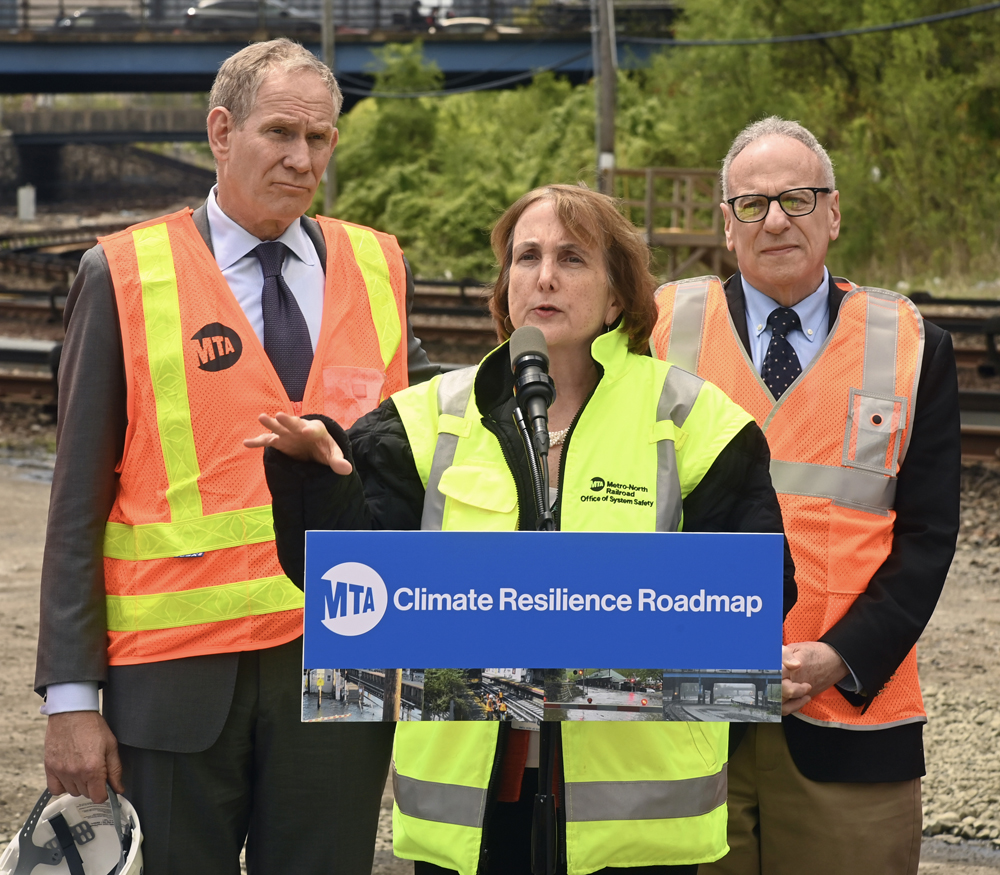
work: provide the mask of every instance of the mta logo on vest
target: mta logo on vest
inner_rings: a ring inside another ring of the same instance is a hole
[[[224,370],[236,364],[242,353],[242,342],[239,335],[232,329],[217,322],[208,324],[198,331],[191,339],[194,343],[194,350],[199,362],[199,368],[205,371],[214,372]]]
[[[325,618],[322,622],[325,627],[336,634],[344,636],[356,636],[368,632],[380,622],[385,613],[388,602],[388,594],[384,581],[371,567],[360,563],[348,562],[332,567],[323,575],[323,579],[330,581],[330,594],[325,596]]]

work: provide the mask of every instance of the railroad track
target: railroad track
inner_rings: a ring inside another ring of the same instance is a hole
[[[504,692],[504,700],[507,704],[508,712],[514,720],[529,722],[538,722],[542,721],[543,710],[541,704],[512,696],[509,689],[505,691],[501,685],[484,680],[482,685],[485,690],[493,693]]]

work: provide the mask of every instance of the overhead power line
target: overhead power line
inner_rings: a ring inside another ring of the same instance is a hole
[[[814,41],[900,30],[1000,10],[1000,1],[926,16],[909,20],[865,27],[815,33],[766,37],[711,40],[680,40],[668,38],[638,37],[620,37],[619,42],[624,43],[656,45],[683,48],[765,45]],[[528,80],[541,73],[556,70],[592,54],[590,49],[555,63],[488,82],[457,88],[418,92],[381,92],[341,85],[342,92],[363,97],[373,97],[391,99],[410,99],[424,97],[441,97],[494,89]]]
[[[460,88],[420,92],[383,92],[366,90],[347,86],[341,86],[341,91],[358,96],[394,99],[409,99],[423,97],[440,97],[492,89],[530,79],[541,73],[555,70],[591,55],[591,50],[589,49],[555,63],[499,79]]]
[[[625,37],[620,40],[627,43],[661,45],[675,47],[709,47],[762,45],[814,41],[905,29],[974,15],[1000,9],[1000,1],[987,4],[927,16],[905,21],[857,28],[815,33],[753,38],[710,40],[679,40],[668,38],[638,37]]]

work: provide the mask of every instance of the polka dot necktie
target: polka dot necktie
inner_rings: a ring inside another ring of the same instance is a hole
[[[800,374],[802,369],[798,356],[787,337],[790,331],[801,328],[799,316],[793,309],[780,307],[772,311],[768,317],[767,324],[772,330],[772,335],[763,363],[761,375],[764,382],[777,400]]]
[[[263,315],[264,348],[274,367],[291,401],[298,402],[302,400],[313,357],[312,345],[306,321],[291,291],[280,272],[288,250],[284,243],[273,241],[259,244],[253,251],[260,262],[264,277],[261,299]]]

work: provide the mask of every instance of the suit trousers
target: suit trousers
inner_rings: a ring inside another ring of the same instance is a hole
[[[253,875],[370,875],[381,799],[391,753],[393,724],[301,723],[301,643],[300,639],[278,647],[241,653],[231,708],[218,740],[209,749],[198,753],[177,753],[120,746],[126,794],[137,810],[143,832],[144,875],[240,875],[240,854],[246,840],[247,872]]]
[[[880,783],[813,782],[802,775],[791,758],[782,724],[752,724],[730,761],[728,773],[729,797],[728,854],[719,861],[699,867],[700,875],[842,875],[917,875],[922,827],[920,780]]]

